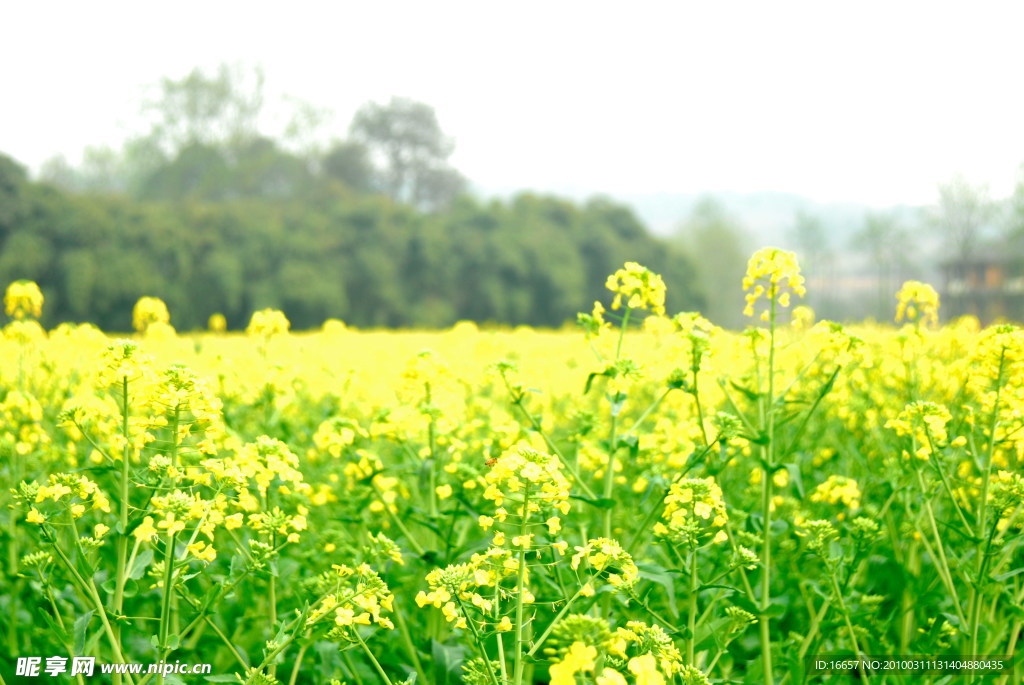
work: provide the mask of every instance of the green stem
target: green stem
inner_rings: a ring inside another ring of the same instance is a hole
[[[498,656],[498,660],[501,676],[502,685],[505,685],[508,681],[508,677],[505,654],[503,633],[497,632],[496,637]],[[493,604],[493,618],[497,618],[500,613],[500,604],[501,596],[500,585],[496,583]]]
[[[296,656],[294,664],[289,678],[288,685],[295,685],[301,666],[305,654],[309,646],[309,642],[301,646]]]
[[[563,618],[570,608],[580,595],[580,591],[577,591],[566,603],[545,630],[535,642],[531,648],[527,653],[527,657],[532,657],[536,652],[544,643],[558,623]]]
[[[483,660],[492,685],[498,685],[496,677],[487,662],[489,661],[485,645],[480,635],[475,622],[469,615],[461,598],[457,598],[462,614],[469,628]]]
[[[521,543],[519,547],[516,592],[515,647],[513,675],[513,685],[522,685],[524,661],[523,657],[524,599],[524,591],[526,584],[527,567],[526,562],[526,546],[524,539],[527,533],[529,514],[530,485],[528,481],[524,491],[519,534]]]
[[[357,670],[355,668],[347,651],[343,651],[341,654],[343,662],[344,661],[349,673],[356,682],[356,685],[363,685],[363,681]]]
[[[433,409],[431,405],[432,401],[430,384],[428,381],[425,385],[425,400],[430,412],[428,426],[429,466],[428,471],[429,483],[428,487],[429,507],[429,512],[432,520],[437,514],[436,473],[436,452],[435,448],[436,440],[436,436],[435,419]]]
[[[21,601],[21,581],[19,577],[19,545],[17,523],[17,510],[12,502],[8,520],[8,548],[7,571],[9,582],[12,590],[10,594],[10,619],[8,623],[8,654],[13,656],[20,653],[19,647],[18,630],[19,619],[18,614]],[[11,484],[16,488],[20,481],[20,460],[16,450],[11,450],[10,462]]]
[[[699,395],[698,384],[699,367],[692,367],[692,390],[691,394],[694,399],[696,411],[702,438],[705,445],[710,444],[704,423],[704,414]]]
[[[121,429],[125,444],[122,454],[122,462],[120,476],[120,529],[117,540],[117,562],[113,610],[116,616],[123,616],[124,589],[127,577],[128,545],[128,523],[130,507],[129,473],[130,469],[131,443],[129,435],[129,381],[126,375],[122,380],[122,424]],[[115,634],[120,640],[121,632],[121,627],[119,623],[115,628]],[[115,683],[120,679],[115,675]]]
[[[917,478],[931,530],[935,543],[933,558],[938,561],[937,567],[949,593],[954,602],[955,609],[962,625],[968,625],[962,609],[962,605],[954,584],[950,567],[944,549],[944,545],[937,524],[930,500],[927,495],[920,469],[914,468]],[[923,535],[922,542],[931,554],[932,549]]]
[[[695,634],[697,610],[698,578],[697,548],[692,547],[690,557],[690,595],[688,599],[688,613],[687,662],[691,665],[696,666],[694,658],[695,654],[696,635]]]
[[[611,425],[609,439],[608,458],[604,476],[603,493],[603,499],[607,501],[611,500],[614,492],[615,464],[617,436],[617,414],[613,413],[611,420]],[[612,524],[614,511],[614,507],[608,506],[604,509],[603,520],[603,533],[605,538],[612,538]]]
[[[776,306],[775,292],[770,292],[768,383],[767,400],[761,399],[762,407],[761,411],[766,442],[762,449],[763,464],[762,469],[762,509],[763,525],[762,548],[762,574],[760,632],[764,679],[767,685],[774,685],[774,677],[772,665],[770,619],[769,612],[771,600],[770,594],[771,572],[771,541],[770,537],[772,506],[772,493],[774,461],[774,407],[775,403],[774,390],[775,360]]]
[[[104,631],[108,638],[117,663],[122,664],[126,663],[121,649],[120,642],[116,637],[107,616],[106,610],[97,590],[91,580],[87,581],[83,578],[62,549],[54,541],[51,545],[82,590],[92,602],[101,621]],[[125,674],[129,683],[134,683],[131,675]]]
[[[665,388],[654,401],[652,401],[636,420],[630,428],[622,434],[621,439],[631,435],[643,422],[664,400],[673,389],[674,388]]]
[[[418,556],[422,556],[426,553],[423,548],[411,534],[400,517],[394,513],[384,499],[383,494],[377,484],[371,481],[371,485],[380,499],[385,511],[391,520],[405,537],[409,545]]]
[[[604,500],[611,500],[613,496],[615,475],[615,465],[618,443],[617,431],[618,427],[618,418],[621,411],[621,404],[617,408],[613,403],[608,448],[608,459],[604,476],[603,495]],[[616,349],[615,361],[618,362],[621,358],[621,352],[631,312],[631,308],[627,306],[624,313],[622,321]],[[605,508],[603,518],[604,523],[603,528],[605,538],[612,538],[612,525],[614,510],[613,505]],[[617,398],[612,398],[614,403]]]
[[[539,434],[555,455],[559,457],[560,462],[570,473],[573,477],[574,485],[578,485],[588,497],[594,498],[596,494],[593,490],[581,477],[574,463],[569,460],[544,430],[540,421],[525,408],[523,400],[524,394],[514,389],[503,371],[501,376],[507,390],[512,397],[513,406],[529,421],[533,430]]]
[[[386,684],[387,685],[393,685],[386,673],[364,641],[359,634],[357,629],[353,629],[352,633],[356,636],[357,640],[372,663],[378,673]]]
[[[393,615],[407,653],[418,676],[418,682],[426,683],[429,681],[424,670],[415,647],[412,641],[410,632],[406,622],[402,611],[396,611]]]
[[[995,525],[989,535],[983,549],[982,544],[986,528],[988,491],[989,487],[998,426],[998,415],[1001,393],[1006,349],[1002,348],[1000,355],[1000,359],[996,381],[996,392],[990,422],[990,436],[988,448],[986,452],[978,517],[978,527],[975,536],[978,541],[978,562],[975,580],[972,585],[969,601],[970,627],[970,655],[978,655],[978,636],[980,625],[981,587],[983,582],[990,549],[995,532]]]
[[[277,603],[275,566],[271,566],[269,570],[268,589],[268,610],[269,634],[274,636],[276,627],[277,615]],[[273,677],[276,673],[276,663],[270,663],[268,670],[269,675]],[[276,537],[276,531],[271,533],[271,547],[277,548]]]
[[[865,685],[869,685],[869,681],[867,672],[864,668],[861,658],[861,651],[849,616],[849,612],[847,608],[833,571],[830,570],[830,579],[832,587],[846,626],[849,633],[854,652],[854,656],[858,663],[858,670]]]
[[[826,598],[817,612],[811,612],[811,625],[798,650],[798,656],[801,661],[804,658],[814,639],[817,635],[821,622],[825,617],[832,602],[831,598]],[[813,604],[808,607],[813,609]]]
[[[165,555],[165,569],[163,595],[159,629],[159,641],[162,653],[166,655],[167,649],[171,609],[171,598],[173,591],[174,552],[176,536],[175,532],[169,532],[167,537]]]

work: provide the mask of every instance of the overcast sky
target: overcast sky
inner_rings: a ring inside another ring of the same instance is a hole
[[[74,161],[86,144],[116,144],[139,126],[135,116],[146,84],[229,61],[263,66],[269,93],[287,93],[335,111],[339,137],[359,104],[402,94],[434,105],[443,127],[456,139],[455,166],[482,188],[622,193],[785,190],[823,201],[858,201],[877,205],[932,202],[937,184],[960,172],[973,182],[988,183],[995,196],[1009,193],[1024,159],[1024,13],[1021,3],[853,2],[522,2],[226,2],[8,2],[0,44],[0,150],[33,167],[59,152]]]

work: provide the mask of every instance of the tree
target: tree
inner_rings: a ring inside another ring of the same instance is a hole
[[[26,169],[8,156],[0,154],[0,238],[1,240],[7,231],[12,229],[15,222],[24,210],[24,189],[28,181]]]
[[[249,73],[239,66],[221,65],[213,76],[197,68],[180,80],[165,78],[161,80],[158,95],[144,104],[143,112],[153,121],[149,136],[158,142],[169,156],[173,156],[183,148],[194,145],[233,146],[246,143],[257,135],[259,118],[262,111],[264,76],[260,68]]]
[[[910,247],[908,232],[893,213],[873,212],[866,215],[864,226],[851,237],[851,247],[863,253],[868,259],[872,267],[877,286],[877,298],[870,314],[879,320],[887,320],[891,315],[893,296],[902,278],[899,272],[905,268],[907,255]]]
[[[801,268],[808,282],[809,302],[814,306],[820,306],[824,301],[833,299],[834,269],[835,265],[827,234],[821,219],[801,209],[796,213],[793,227],[788,237],[794,244],[800,259]]]
[[[361,143],[350,141],[343,141],[335,144],[326,154],[321,161],[322,174],[328,178],[342,182],[351,189],[360,192],[372,192],[374,188],[374,169],[370,161],[368,149]]]
[[[974,255],[984,239],[992,221],[995,217],[995,206],[986,187],[971,185],[964,177],[957,175],[947,182],[939,186],[939,196],[937,205],[932,208],[930,215],[931,223],[941,231],[944,241],[943,249],[948,258],[961,262],[969,261]]]
[[[426,209],[434,209],[448,205],[454,197],[465,189],[465,180],[447,162],[454,149],[453,142],[444,135],[433,109],[429,105],[404,98],[394,98],[386,105],[370,102],[357,111],[350,128],[350,137],[365,146],[378,171],[379,189],[394,200]]]
[[[705,316],[717,325],[737,329],[745,325],[742,315],[743,299],[740,285],[745,271],[748,250],[745,244],[747,239],[740,223],[713,197],[705,196],[699,200],[677,232],[676,241],[690,255],[699,288],[706,296]]]

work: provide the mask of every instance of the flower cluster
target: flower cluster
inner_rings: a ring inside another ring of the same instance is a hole
[[[627,590],[635,584],[639,578],[639,570],[630,554],[624,550],[617,541],[606,538],[596,538],[588,541],[586,545],[576,547],[576,553],[571,560],[571,567],[575,570],[579,569],[581,562],[585,561],[587,565],[594,573],[594,579],[606,582],[618,591]],[[584,594],[592,594],[594,588],[588,582],[589,592]]]
[[[947,442],[947,425],[951,419],[951,414],[947,408],[932,402],[916,401],[906,405],[896,418],[888,421],[885,426],[894,430],[898,436],[911,437],[916,447],[913,455],[904,449],[903,455],[908,458],[912,456],[922,460],[928,460],[931,454]]]
[[[502,580],[514,575],[519,569],[519,562],[507,549],[492,547],[483,553],[474,555],[469,562],[450,565],[442,569],[434,569],[425,578],[431,590],[418,592],[415,603],[421,607],[429,605],[440,608],[447,621],[454,624],[455,628],[466,628],[469,620],[484,622],[486,617],[492,619],[493,629],[500,631],[510,630],[513,626],[507,615],[498,620],[493,616],[488,616],[495,608],[493,599],[509,594],[499,587]],[[531,603],[535,600],[528,588],[523,587],[524,602]],[[472,617],[468,612],[472,606],[477,615]]]
[[[51,442],[51,438],[42,424],[43,412],[41,404],[36,397],[29,393],[11,389],[0,403],[0,455],[4,452],[4,447],[10,447],[16,455],[26,455],[34,450]]]
[[[665,500],[665,509],[662,515],[663,520],[656,523],[653,529],[656,535],[677,544],[694,547],[699,546],[710,539],[712,543],[720,543],[728,538],[723,528],[728,519],[721,489],[712,477],[705,478],[684,479],[672,484]]]
[[[134,329],[141,333],[148,334],[151,329],[157,329],[170,326],[170,316],[167,306],[160,298],[144,296],[137,301],[133,309],[132,321]]]
[[[153,422],[153,426],[166,426],[170,416],[177,422],[177,434],[174,438],[180,445],[190,433],[202,434],[203,438],[196,446],[200,453],[211,454],[215,452],[214,442],[223,432],[221,413],[222,402],[203,381],[187,368],[178,364],[173,364],[155,376],[149,400],[160,413]]]
[[[661,674],[671,677],[683,671],[683,658],[672,639],[663,629],[656,625],[649,625],[640,621],[630,621],[623,627],[618,628],[614,634],[610,651],[619,660],[609,658],[609,664],[621,670],[626,670],[637,675],[639,680],[640,672],[654,673],[656,669],[660,669]],[[664,682],[653,678],[650,682]]]
[[[268,530],[285,537],[288,542],[297,543],[300,539],[299,533],[306,530],[308,510],[300,505],[298,514],[294,515],[286,514],[280,507],[275,507],[267,512],[258,512],[249,515],[249,526],[254,530],[259,531]]]
[[[109,498],[99,489],[97,484],[84,476],[65,473],[58,473],[49,475],[47,484],[41,486],[35,491],[34,502],[41,503],[49,499],[56,503],[61,503],[67,506],[73,518],[78,519],[86,512],[88,504],[92,509],[108,513],[111,511]],[[31,523],[42,523],[48,519],[33,506],[28,513],[26,520]]]
[[[791,294],[802,297],[807,293],[795,253],[772,247],[765,247],[754,253],[748,263],[746,274],[743,280],[743,289],[747,290],[744,314],[749,317],[754,315],[755,306],[760,299],[765,298],[771,305],[761,313],[761,320],[769,321],[771,306],[789,307]]]
[[[828,548],[832,541],[838,538],[838,532],[828,520],[818,519],[820,520],[802,521],[798,522],[797,534],[807,539],[808,550],[820,556],[828,563],[836,562],[828,553]]]
[[[5,311],[8,316],[16,320],[21,320],[29,317],[38,319],[42,314],[42,309],[44,302],[43,294],[35,282],[24,280],[20,280],[11,283],[7,288],[4,299]]]
[[[672,320],[677,330],[689,342],[689,349],[690,371],[695,373],[700,371],[704,357],[711,351],[711,336],[719,329],[707,319],[698,313],[694,312],[678,313]]]
[[[525,518],[541,509],[542,505],[556,510],[565,516],[569,511],[569,483],[562,473],[560,461],[556,457],[523,445],[519,445],[503,453],[495,462],[485,477],[486,487],[483,496],[494,503],[497,508],[497,519],[502,522],[508,513],[503,505],[506,499],[519,505],[512,513]]]
[[[139,344],[133,341],[122,339],[108,345],[102,356],[101,366],[96,380],[100,386],[106,388],[113,388],[118,393],[126,379],[129,383],[140,381],[147,383],[153,381],[154,370],[152,357],[141,350]]]
[[[619,269],[606,280],[606,287],[615,294],[612,306],[614,310],[620,309],[625,301],[626,306],[631,309],[645,309],[662,316],[665,312],[666,285],[660,275],[635,262],[626,262],[623,268]]]
[[[1024,502],[1024,478],[1018,473],[1000,470],[991,480],[988,498],[990,503],[999,517],[998,526],[1000,530],[1005,531],[1013,522],[1014,515]]]
[[[224,333],[227,329],[227,319],[222,313],[213,313],[208,319],[207,326],[210,332],[215,333]]]
[[[260,495],[265,497],[271,485],[277,482],[284,492],[310,490],[299,470],[299,459],[282,441],[266,436],[261,436],[253,443],[247,443],[239,448],[235,454],[221,459],[208,459],[201,463],[216,477],[231,483],[241,490],[246,488],[254,482]]]
[[[592,313],[588,314],[583,312],[577,313],[577,324],[583,328],[588,339],[598,337],[603,333],[611,330],[611,323],[607,321],[604,317],[606,311],[604,305],[599,301],[595,301],[593,306]]]
[[[174,490],[166,495],[153,497],[151,501],[154,512],[161,518],[155,525],[153,516],[146,516],[141,524],[134,531],[134,536],[142,542],[151,541],[158,537],[161,531],[169,535],[174,535],[185,530],[187,526],[193,522],[199,522],[204,533],[212,539],[217,519],[208,515],[213,509],[212,503],[201,498],[198,494],[185,492],[181,490]]]
[[[324,452],[335,458],[340,458],[344,450],[355,443],[357,436],[365,436],[365,432],[355,421],[339,417],[332,417],[322,422],[317,429],[313,436],[313,442],[319,452]],[[317,452],[311,451],[310,456],[315,456]]]
[[[327,637],[345,639],[348,631],[358,625],[375,625],[392,630],[395,624],[383,612],[392,612],[394,598],[387,585],[369,565],[362,564],[354,568],[344,565],[334,564],[331,571],[317,577],[314,584],[321,597],[315,605],[306,620],[306,627],[313,627],[333,613],[333,626]]]
[[[551,685],[575,685],[577,681],[577,674],[591,672],[595,668],[598,651],[594,646],[588,645],[580,641],[573,642],[561,660],[551,665],[549,671]]]
[[[905,321],[926,326],[938,324],[939,295],[931,285],[917,281],[906,281],[896,295],[897,305],[895,320],[898,323]]]
[[[251,337],[268,340],[274,337],[287,334],[290,328],[290,323],[282,311],[268,308],[253,313],[246,332]]]
[[[810,496],[810,502],[822,502],[832,504],[841,504],[850,509],[854,510],[860,508],[861,494],[857,481],[845,476],[833,474],[829,476],[827,480],[817,486]]]
[[[589,676],[587,682],[594,682],[598,685],[628,685],[627,674],[632,675],[637,685],[665,685],[677,674],[688,685],[708,682],[692,676],[702,675],[696,668],[682,665],[682,658],[669,636],[659,628],[639,622],[631,622],[613,633],[605,620],[582,614],[574,614],[566,617],[556,625],[552,633],[551,646],[544,649],[552,660],[549,671],[551,685],[576,685],[578,676]]]

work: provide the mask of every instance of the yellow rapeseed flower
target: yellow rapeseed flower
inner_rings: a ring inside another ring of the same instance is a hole
[[[169,325],[170,321],[170,316],[166,305],[160,298],[145,296],[139,299],[135,305],[133,311],[133,326],[135,330],[141,333],[147,332],[150,327],[156,324],[162,324]]]
[[[747,292],[744,312],[745,316],[753,316],[756,303],[762,298],[781,307],[789,307],[791,294],[802,297],[806,294],[804,283],[795,253],[772,247],[764,247],[751,256],[743,282],[743,287]],[[761,314],[762,320],[768,321],[771,306]]]
[[[665,314],[665,303],[666,287],[660,275],[635,262],[626,262],[623,267],[607,278],[606,287],[615,294],[611,309],[621,309],[624,299],[626,306],[632,309],[644,309],[659,315]],[[595,307],[594,317],[600,321],[600,311]]]
[[[939,295],[931,285],[917,281],[906,281],[896,295],[897,301],[897,307],[895,319],[897,323],[905,321],[926,326],[938,324]]]
[[[271,308],[267,308],[253,313],[252,317],[246,331],[249,336],[266,340],[278,336],[287,334],[290,328],[290,323],[283,312]]]
[[[4,300],[6,315],[20,321],[28,317],[37,318],[41,317],[44,300],[43,295],[37,284],[31,281],[20,280],[12,283],[7,288]]]

